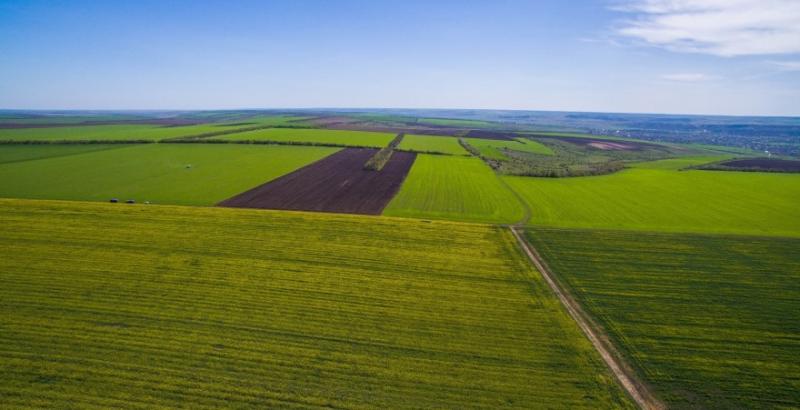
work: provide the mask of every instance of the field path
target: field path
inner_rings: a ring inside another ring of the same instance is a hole
[[[529,205],[517,191],[511,187],[503,177],[495,172],[497,179],[513,194],[516,199],[522,206],[524,212],[523,216],[520,220],[513,224],[508,226],[513,227],[522,227],[528,223],[532,216],[531,208]]]
[[[511,226],[510,229],[527,256],[542,275],[547,283],[593,345],[622,386],[634,400],[640,408],[657,410],[666,409],[665,405],[659,401],[638,376],[631,366],[625,361],[607,336],[591,320],[578,303],[566,290],[562,289],[547,265],[532,245],[525,241],[518,227]]]

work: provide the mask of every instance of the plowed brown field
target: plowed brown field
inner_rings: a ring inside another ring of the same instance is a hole
[[[416,154],[405,152],[395,152],[381,171],[368,171],[363,169],[363,164],[378,151],[373,149],[344,149],[317,162],[219,203],[219,206],[232,207],[295,210],[379,215],[399,189],[415,159]]]

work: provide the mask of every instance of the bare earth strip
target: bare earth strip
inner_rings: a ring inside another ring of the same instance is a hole
[[[601,356],[622,386],[634,400],[640,408],[661,410],[666,408],[640,379],[631,366],[625,361],[606,335],[601,332],[571,295],[559,285],[546,263],[537,252],[522,236],[513,225],[510,229],[527,256],[537,269],[583,332]]]
[[[311,211],[379,215],[398,191],[415,159],[416,154],[405,152],[394,152],[382,170],[378,171],[363,170],[364,164],[378,151],[374,149],[352,149],[343,150],[277,179],[220,202],[217,206],[232,207]]]

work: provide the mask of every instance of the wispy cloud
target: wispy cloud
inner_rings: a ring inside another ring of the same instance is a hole
[[[768,63],[775,67],[781,71],[800,71],[800,61],[769,61]]]
[[[708,75],[703,73],[675,73],[671,74],[665,74],[661,76],[661,79],[669,81],[682,82],[700,82],[712,80],[716,79],[718,77]]]
[[[796,0],[625,0],[614,5],[613,9],[628,14],[630,18],[622,22],[616,31],[619,35],[673,51],[701,53],[724,56],[800,54],[800,1]]]

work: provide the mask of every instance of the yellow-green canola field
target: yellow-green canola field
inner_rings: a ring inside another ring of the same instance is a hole
[[[486,225],[419,221],[390,218],[213,208],[19,200],[0,200],[0,399],[4,407],[89,408],[223,407],[340,408],[625,408],[631,406],[585,338],[523,256],[508,229]]]

